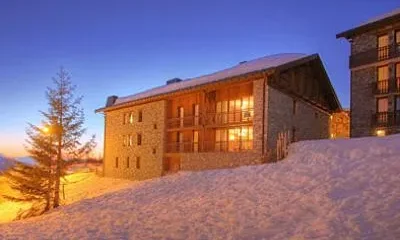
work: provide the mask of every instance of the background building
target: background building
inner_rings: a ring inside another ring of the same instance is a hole
[[[400,132],[400,9],[374,19],[354,28],[337,35],[337,38],[346,38],[351,44],[350,66],[351,76],[351,137],[359,137],[375,135],[380,136]]]

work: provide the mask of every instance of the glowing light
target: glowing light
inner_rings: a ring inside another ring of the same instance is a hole
[[[42,131],[45,133],[49,133],[50,132],[50,128],[46,126],[42,128]]]
[[[378,137],[382,137],[386,135],[386,131],[384,130],[378,130],[377,129],[376,134]]]

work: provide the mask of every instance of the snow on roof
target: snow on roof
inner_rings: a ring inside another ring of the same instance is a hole
[[[400,14],[400,8],[398,8],[392,11],[381,15],[373,18],[365,22],[360,25],[361,26],[373,23],[390,17]]]
[[[383,21],[396,16],[400,16],[400,8],[398,8],[394,10],[385,14],[375,17],[357,26],[345,31],[338,34],[335,36],[338,38],[344,37],[347,38],[351,37],[357,31],[362,31],[371,27],[372,27],[379,22]]]
[[[152,89],[128,96],[119,98],[115,101],[114,105],[120,104],[141,99],[172,92],[185,89],[192,87],[214,82],[228,78],[245,74],[257,71],[269,69],[283,65],[287,63],[307,57],[309,55],[297,53],[285,53],[279,54],[266,56],[256,59],[249,61],[244,62],[233,67],[210,74],[202,76],[195,78],[186,79],[180,82],[153,88]]]

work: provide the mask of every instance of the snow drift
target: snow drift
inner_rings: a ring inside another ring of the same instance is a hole
[[[400,135],[382,138],[368,138],[348,140],[327,140],[302,142],[292,145],[289,157],[280,163],[201,172],[186,172],[154,180],[137,183],[133,183],[131,187],[95,198],[81,201],[45,215],[23,221],[0,225],[0,239],[162,239],[333,239],[400,239]]]

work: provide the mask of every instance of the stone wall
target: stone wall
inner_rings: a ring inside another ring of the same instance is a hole
[[[202,153],[185,153],[181,154],[181,170],[188,171],[195,171],[211,169],[225,168],[229,168],[242,166],[255,164],[259,164],[264,163],[260,154],[253,151],[247,152],[224,152]]]
[[[276,141],[280,132],[289,131],[290,135],[290,141],[292,138],[292,134],[294,133],[296,141],[315,139],[322,139],[329,138],[329,114],[297,98],[295,103],[296,109],[294,114],[293,109],[293,98],[273,88],[268,86],[268,105],[267,112],[268,120],[267,144],[269,159],[274,161],[276,157]]]
[[[104,174],[107,177],[124,178],[139,180],[162,176],[162,171],[165,135],[166,101],[158,101],[140,105],[121,109],[105,113],[105,133]],[[124,146],[124,141],[123,136],[132,135],[132,146]],[[128,122],[124,125],[124,115],[133,112],[133,123]],[[139,147],[137,143],[137,134],[142,134],[142,142]],[[139,111],[142,111],[142,122],[138,121]],[[138,156],[140,159],[139,167],[137,165]],[[118,158],[118,167],[116,167],[116,158]],[[127,162],[129,156],[129,168]]]
[[[351,101],[350,124],[350,137],[361,137],[370,136],[373,134],[372,129],[372,116],[375,112],[376,105],[375,100],[373,93],[373,84],[376,80],[376,71],[375,67],[371,67],[358,70],[353,70],[351,73]]]
[[[375,34],[368,32],[370,33],[365,33],[354,37],[352,42],[351,45],[351,54],[355,54],[363,52],[377,47],[377,38]]]

